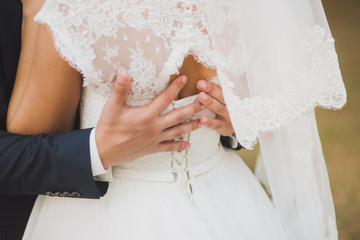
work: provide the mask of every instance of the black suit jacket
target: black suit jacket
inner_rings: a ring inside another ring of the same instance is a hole
[[[70,197],[99,198],[107,192],[107,183],[99,183],[95,182],[92,175],[89,151],[89,141],[90,129],[76,131],[66,134],[61,134],[48,136],[41,134],[34,136],[24,136],[6,132],[6,118],[7,108],[13,87],[19,57],[21,41],[22,6],[20,0],[0,0],[0,240],[15,240],[21,238],[37,194],[57,195]]]

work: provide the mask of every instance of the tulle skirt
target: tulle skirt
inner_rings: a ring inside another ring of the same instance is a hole
[[[217,154],[214,164],[208,164],[208,168],[192,179],[193,198],[191,199],[174,183],[146,180],[123,178],[115,176],[109,186],[108,193],[100,200],[56,198],[42,196],[38,197],[26,230],[24,239],[42,240],[71,239],[124,239],[128,240],[133,239],[180,240],[243,239],[283,239],[282,230],[272,203],[255,177],[245,164],[235,153],[222,149],[222,154]]]

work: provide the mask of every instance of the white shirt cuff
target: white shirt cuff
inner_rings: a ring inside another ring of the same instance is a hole
[[[236,148],[237,148],[239,143],[237,139],[235,132],[234,134],[229,135],[228,137],[232,138],[231,139],[231,148],[235,149]]]
[[[112,180],[112,171],[110,166],[108,169],[104,169],[104,168],[100,159],[100,158],[96,144],[95,137],[95,127],[91,132],[89,140],[90,142],[90,156],[92,172],[93,176],[96,181],[102,181],[111,182]]]

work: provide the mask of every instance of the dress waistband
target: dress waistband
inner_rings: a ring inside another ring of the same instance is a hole
[[[174,183],[175,181],[173,174],[170,172],[157,172],[143,171],[128,169],[114,168],[112,169],[113,177],[115,178],[144,181],[159,182]],[[191,175],[195,177],[199,176],[207,172],[215,167],[221,160],[224,153],[224,149],[220,144],[219,150],[216,154],[204,162],[195,167],[189,169]],[[170,158],[169,163],[170,165]]]

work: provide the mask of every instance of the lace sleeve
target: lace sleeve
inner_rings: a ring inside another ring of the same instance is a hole
[[[89,43],[94,40],[90,38],[91,33],[86,33],[84,28],[84,33],[79,34],[82,27],[82,20],[75,17],[77,15],[70,14],[69,9],[76,9],[77,5],[81,5],[85,3],[82,1],[47,0],[38,14],[35,16],[34,21],[47,26],[53,37],[55,46],[61,57],[65,59],[69,64],[71,66],[84,75],[84,73],[94,73],[92,66],[92,62],[95,58],[95,54]]]

